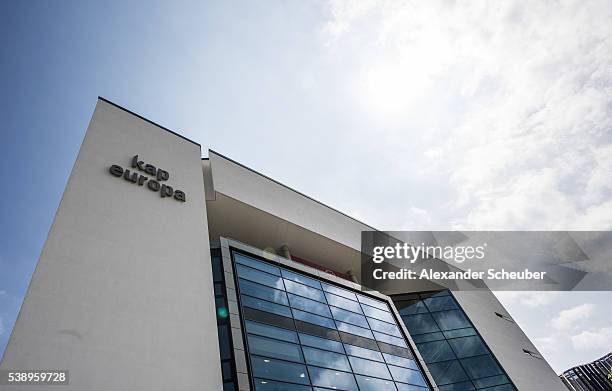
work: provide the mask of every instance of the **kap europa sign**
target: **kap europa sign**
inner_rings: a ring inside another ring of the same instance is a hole
[[[160,193],[161,198],[170,198],[182,202],[186,202],[186,196],[184,192],[180,190],[176,190],[165,183],[170,177],[168,171],[158,168],[151,164],[147,164],[139,159],[137,154],[132,159],[131,168],[125,169],[118,165],[111,165],[109,169],[110,174],[119,178],[123,177],[125,181],[147,188],[151,191]],[[148,174],[150,177],[143,175]]]

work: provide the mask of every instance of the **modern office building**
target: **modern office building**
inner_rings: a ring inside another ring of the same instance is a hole
[[[200,145],[108,101],[99,99],[0,366],[0,370],[68,369],[69,384],[56,389],[79,390],[132,390],[376,391],[475,390],[500,391],[563,391],[563,383],[490,291],[451,292],[418,282],[403,289],[378,292],[360,288],[361,232],[375,229],[211,150],[203,160]],[[1,389],[25,390],[24,386],[0,385]]]
[[[612,391],[612,353],[609,353],[603,357],[590,363],[574,367],[564,372],[560,377],[569,390],[574,391]]]

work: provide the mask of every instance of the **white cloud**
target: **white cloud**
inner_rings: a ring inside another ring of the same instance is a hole
[[[586,303],[561,311],[558,316],[554,318],[550,321],[550,325],[557,330],[569,330],[578,326],[582,323],[587,322],[595,310],[595,306],[589,303]]]
[[[571,342],[575,349],[580,350],[587,350],[600,349],[603,347],[608,347],[612,346],[612,327],[605,327],[598,329],[589,331],[589,330],[584,331],[578,334],[571,337]]]

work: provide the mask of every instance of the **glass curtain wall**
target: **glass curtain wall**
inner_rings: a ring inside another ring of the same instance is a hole
[[[441,391],[464,391],[473,390],[496,391],[516,391],[508,378],[450,292],[440,292],[393,296],[393,300],[407,328],[435,381]]]
[[[277,266],[238,252],[233,252],[236,279],[251,376],[256,391],[317,391],[334,390],[357,391],[425,391],[429,388],[389,308],[387,303],[291,270]]]

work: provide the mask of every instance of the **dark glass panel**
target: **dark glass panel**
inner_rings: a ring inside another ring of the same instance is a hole
[[[372,330],[377,331],[388,334],[398,337],[403,337],[403,336],[398,327],[394,325],[372,318],[368,318],[368,322]]]
[[[362,347],[374,350],[380,350],[375,340],[361,337],[356,335],[340,332],[340,337],[343,342],[348,344]]]
[[[344,310],[336,307],[330,307],[333,317],[337,320],[353,324],[359,326],[367,328],[369,327],[368,323],[365,317],[356,313],[349,311]]]
[[[292,309],[293,317],[298,320],[306,322],[311,323],[324,327],[333,329],[335,326],[334,321],[328,318],[306,312],[295,309]]]
[[[309,377],[305,365],[271,359],[255,356],[251,356],[252,367],[254,376],[262,378],[289,382],[293,383],[309,385]]]
[[[222,371],[222,375],[223,381],[231,381],[233,376],[233,372],[232,370],[231,363],[228,361],[221,363]]]
[[[458,309],[458,307],[454,300],[452,296],[445,296],[441,297],[431,297],[424,300],[424,302],[428,309],[432,312],[447,310],[453,310]]]
[[[421,386],[428,386],[420,372],[415,370],[398,367],[391,365],[388,367],[391,373],[394,380],[399,382],[411,384]]]
[[[492,388],[480,389],[483,391],[515,391],[515,388],[510,384],[504,384],[506,385],[502,385],[491,387]]]
[[[392,365],[404,367],[413,369],[418,370],[419,368],[415,361],[412,359],[408,359],[408,358],[396,356],[385,353],[383,353],[384,358],[387,363]]]
[[[354,301],[358,301],[356,295],[352,292],[345,289],[343,289],[336,287],[335,286],[323,283],[322,286],[324,291],[340,296],[341,296]]]
[[[225,382],[227,383],[223,383],[223,391],[235,391],[236,389],[235,384],[232,382]]]
[[[451,383],[461,382],[469,380],[467,375],[463,369],[458,361],[454,360],[448,361],[428,364],[427,366],[435,380],[436,384],[440,386]]]
[[[249,335],[248,338],[249,353],[257,355],[276,358],[291,361],[303,362],[300,346],[295,344],[271,339],[253,335]]]
[[[263,311],[270,312],[279,315],[284,316],[291,317],[291,312],[289,308],[284,306],[263,300],[249,296],[241,295],[241,303],[243,307],[248,307]]]
[[[407,346],[403,338],[399,338],[391,336],[387,334],[376,332],[374,332],[374,336],[377,341],[380,341],[394,345],[405,347],[407,347]]]
[[[427,313],[428,311],[423,302],[417,299],[413,300],[399,301],[395,303],[396,307],[401,315],[413,315],[423,313]]]
[[[265,379],[258,379],[254,379],[256,391],[312,391],[312,388],[309,386],[293,384],[278,382]]]
[[[297,295],[289,294],[289,301],[292,307],[309,312],[319,315],[331,318],[332,316],[329,308],[327,305],[320,302],[308,299]]]
[[[275,267],[269,264],[252,258],[239,253],[234,252],[234,258],[235,262],[241,264],[272,274],[279,276],[281,275],[278,267]]]
[[[350,324],[342,322],[336,321],[336,325],[338,330],[341,331],[358,335],[362,337],[373,339],[374,338],[371,331],[368,329],[360,327]]]
[[[389,312],[389,309],[387,303],[382,301],[376,300],[366,296],[358,294],[357,297],[360,303],[361,303],[380,309],[384,311]]]
[[[476,331],[474,329],[470,327],[471,328],[460,329],[448,331],[444,331],[443,333],[446,338],[449,339],[461,337],[477,335]]]
[[[230,359],[232,357],[231,352],[232,349],[230,339],[230,333],[228,325],[224,324],[225,325],[218,325],[219,343],[220,352],[220,356],[222,360],[226,359]]]
[[[211,259],[212,268],[213,274],[213,281],[216,282],[223,281],[223,273],[222,262],[220,257],[213,256]]]
[[[391,376],[385,364],[371,361],[360,358],[349,356],[350,363],[354,373],[386,379],[391,379]]]
[[[401,347],[388,344],[379,341],[378,344],[380,351],[386,353],[398,356],[410,358],[414,358],[413,357],[411,353],[410,350]]]
[[[291,271],[285,270],[287,269],[282,269],[282,276],[286,279],[306,285],[321,290],[321,283],[318,281],[300,274],[295,273]]]
[[[430,314],[421,314],[417,315],[409,316],[402,317],[411,335],[436,332],[440,331],[436,323]]]
[[[430,333],[417,335],[413,335],[412,338],[415,343],[426,342],[441,340],[445,339],[443,333],[439,332],[433,332],[435,333]]]
[[[364,358],[376,361],[384,362],[382,354],[378,351],[373,350],[355,346],[346,344],[344,346],[347,354],[350,355]]]
[[[287,291],[295,294],[315,300],[325,303],[325,298],[323,292],[317,289],[301,284],[291,281],[285,279],[284,281]]]
[[[484,344],[482,340],[479,336],[472,336],[466,337],[453,339],[449,340],[449,343],[458,357],[461,358],[485,354],[489,353],[488,349]]]
[[[430,388],[406,384],[400,383],[396,383],[396,385],[398,389],[398,391],[428,391],[429,389]]]
[[[284,290],[283,280],[279,277],[248,267],[241,265],[236,265],[237,275],[242,278],[256,282],[270,287],[279,289]]]
[[[351,371],[347,358],[345,355],[327,351],[312,348],[308,347],[302,347],[307,364],[312,365],[334,369],[344,371]]]
[[[340,342],[324,338],[303,334],[299,333],[299,338],[302,345],[308,346],[315,347],[340,353],[344,353],[343,344]]]
[[[243,308],[242,311],[245,319],[253,320],[259,322],[269,324],[280,327],[288,329],[295,329],[294,322],[291,318],[286,317],[258,310],[249,308]]]
[[[338,331],[309,323],[304,322],[297,320],[295,322],[298,331],[309,334],[315,335],[324,338],[331,339],[340,341],[340,336]]]
[[[462,382],[449,384],[447,385],[439,386],[439,390],[442,391],[468,391],[475,390],[475,388],[471,381],[465,381],[467,382]]]
[[[509,382],[508,378],[504,375],[498,375],[500,376],[496,376],[474,380],[473,382],[478,388],[482,388],[495,386],[504,384],[509,383]]]
[[[396,391],[397,389],[395,385],[392,381],[380,379],[372,378],[365,376],[356,375],[357,380],[359,387],[361,391]]]
[[[449,330],[462,328],[471,327],[471,325],[467,317],[459,310],[450,310],[452,311],[437,312],[431,314],[439,326],[441,330]]]
[[[470,377],[470,378],[475,379],[492,376],[495,375],[502,374],[502,370],[492,357],[493,356],[488,355],[480,356],[462,359],[461,358],[461,362],[466,371]]]
[[[391,313],[372,307],[362,304],[362,309],[366,316],[395,324],[395,320]]]
[[[353,375],[349,373],[314,367],[308,367],[312,379],[312,383],[314,386],[327,387],[340,390],[353,391],[357,391],[357,386]]]
[[[270,301],[287,306],[289,305],[286,293],[283,291],[272,288],[265,286],[243,279],[239,279],[239,288],[241,293],[244,294],[255,297]]]
[[[362,314],[361,308],[358,302],[354,301],[335,295],[329,293],[325,293],[325,295],[329,304],[343,309]]]
[[[289,342],[298,343],[298,338],[296,332],[268,325],[247,320],[245,323],[246,329],[248,333],[271,337]]]
[[[429,363],[448,360],[454,359],[456,358],[449,344],[446,340],[440,340],[442,341],[437,341],[419,344],[417,346],[418,350],[425,361],[425,362]]]

